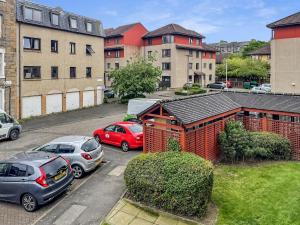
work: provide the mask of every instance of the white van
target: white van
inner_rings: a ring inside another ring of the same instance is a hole
[[[0,109],[0,140],[4,139],[17,140],[22,130],[22,128],[20,124],[13,118],[7,114],[7,113]]]

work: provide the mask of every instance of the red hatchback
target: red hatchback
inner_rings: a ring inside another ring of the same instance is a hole
[[[94,131],[93,135],[95,139],[99,141],[99,143],[104,143],[116,146],[121,147],[124,152],[128,151],[130,149],[134,149],[138,148],[143,147],[143,129],[142,125],[132,122],[117,122],[113,124],[106,127],[105,128]]]

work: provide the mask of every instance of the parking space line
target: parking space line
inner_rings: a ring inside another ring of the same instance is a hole
[[[111,171],[107,174],[110,176],[119,176],[125,171],[126,167],[127,166],[118,166],[116,167]]]
[[[72,205],[69,209],[62,214],[54,223],[56,225],[71,225],[80,215],[87,207],[86,206],[76,205]]]

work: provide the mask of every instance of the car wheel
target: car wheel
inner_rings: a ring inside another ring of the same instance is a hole
[[[32,195],[28,193],[22,196],[21,202],[24,209],[29,212],[32,212],[36,210],[38,206],[36,198]]]
[[[79,179],[84,175],[84,171],[82,167],[78,165],[73,165],[72,167],[74,178]]]
[[[15,129],[11,130],[11,131],[9,135],[9,139],[13,141],[19,138],[19,135],[20,133],[18,129]]]
[[[101,143],[101,139],[99,135],[95,135],[94,137],[97,142],[100,143]]]
[[[123,143],[122,141],[121,147],[123,152],[127,152],[129,149],[129,145],[125,140]]]

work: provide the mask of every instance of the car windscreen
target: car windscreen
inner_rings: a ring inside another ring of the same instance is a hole
[[[58,174],[60,170],[64,170],[68,168],[67,162],[63,159],[63,158],[59,157],[47,163],[42,166],[42,170],[43,169],[45,173],[47,178],[50,178]]]
[[[83,151],[88,152],[92,151],[98,148],[99,147],[99,143],[93,138],[89,140],[84,143],[81,148]]]
[[[128,126],[129,130],[133,133],[139,133],[143,132],[143,127],[142,126],[138,124],[133,124],[135,125]]]

